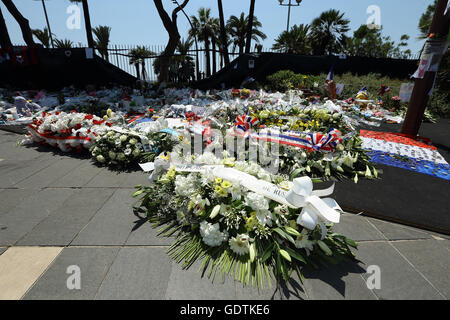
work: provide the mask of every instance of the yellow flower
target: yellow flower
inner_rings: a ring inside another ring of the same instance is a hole
[[[221,197],[226,197],[228,195],[227,191],[223,188],[221,186],[217,185],[215,188],[215,192]]]
[[[296,221],[294,220],[289,220],[290,227],[296,229],[297,225]]]
[[[227,189],[231,187],[232,186],[231,182],[225,180],[225,181],[222,182],[221,187],[225,189]]]
[[[218,184],[222,183],[222,178],[218,177],[215,179],[216,184]]]
[[[256,212],[252,212],[250,217],[246,219],[245,227],[247,231],[249,231],[251,230],[257,225],[258,221],[256,217]]]
[[[175,177],[176,171],[174,166],[172,166],[168,171],[165,176],[165,178],[169,180],[173,180]]]
[[[226,166],[230,167],[234,167],[235,163],[235,159],[233,158],[226,158],[222,160],[222,163]]]

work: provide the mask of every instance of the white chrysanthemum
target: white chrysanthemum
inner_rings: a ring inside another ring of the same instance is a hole
[[[112,151],[108,151],[110,152],[108,154],[110,159],[113,160],[116,158],[116,154]]]
[[[204,243],[212,247],[218,246],[222,244],[222,242],[227,241],[228,239],[228,234],[226,231],[222,232],[221,233],[219,223],[214,224],[214,225],[205,221],[202,221],[200,225],[200,234],[202,237]]]
[[[190,197],[192,194],[192,190],[194,190],[194,183],[195,179],[193,175],[184,176],[180,175],[178,175],[175,180],[175,192],[179,195],[187,197]]]
[[[96,158],[98,162],[103,163],[105,162],[105,158],[101,155],[98,155]]]
[[[248,253],[249,251],[249,236],[245,234],[241,234],[236,237],[233,237],[229,240],[229,244],[232,251],[239,255],[244,255]]]
[[[132,152],[133,151],[129,148],[127,148],[124,150],[124,154],[127,156],[129,156]]]
[[[220,163],[220,159],[216,158],[214,154],[210,152],[206,152],[201,155],[197,157],[196,158],[194,161],[195,164],[201,164],[212,165]]]
[[[258,194],[254,192],[250,192],[245,196],[246,204],[246,205],[250,206],[253,210],[258,211],[268,210],[269,208],[269,203],[267,199],[262,195]]]

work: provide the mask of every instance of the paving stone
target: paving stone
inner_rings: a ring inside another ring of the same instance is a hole
[[[365,281],[361,275],[365,273],[365,269],[360,266],[355,262],[346,262],[341,264],[331,266],[317,270],[310,268],[304,269],[304,275],[306,278],[304,285],[308,298],[315,300],[317,299],[322,300],[375,300],[377,299],[376,295],[368,288]]]
[[[86,159],[82,161],[81,165],[76,168],[76,169],[69,172],[65,175],[56,180],[52,181],[49,185],[49,187],[72,187],[76,188],[81,187],[85,185],[96,176],[100,173],[102,169],[96,166]]]
[[[385,239],[382,234],[373,227],[363,216],[346,213],[346,214],[341,215],[339,224],[335,224],[333,228],[334,232],[343,234],[352,239],[358,241],[381,240]]]
[[[8,188],[12,187],[19,182],[44,169],[52,164],[57,160],[53,159],[39,158],[34,159],[36,160],[14,161],[9,161],[5,170],[0,173],[1,178],[0,181],[0,188]],[[7,161],[1,161],[2,164]]]
[[[149,173],[145,173],[141,171],[137,171],[139,172],[132,172],[127,174],[124,178],[120,185],[120,187],[127,188],[133,188],[137,185],[147,185],[149,184],[148,177],[149,177]]]
[[[170,277],[167,288],[165,298],[169,300],[231,300],[236,299],[235,285],[232,277],[227,276],[223,279],[218,275],[213,283],[205,274],[202,278],[202,272],[198,271],[201,265],[201,261],[197,262],[188,269],[187,270],[183,270],[181,265],[173,261],[172,260],[172,265]]]
[[[134,299],[138,300],[157,299],[164,299],[171,271],[172,262],[165,252],[166,248],[145,248],[141,247],[137,248],[124,247],[119,252],[115,260],[105,278],[96,296],[98,300],[109,299]]]
[[[392,243],[414,266],[418,270],[448,299],[450,298],[450,277],[448,276],[450,271],[450,252],[449,248],[442,244],[447,240],[433,240],[413,241],[397,241]]]
[[[250,286],[245,286],[241,283],[235,280],[236,294],[237,299],[242,300],[304,300],[308,299],[304,288],[296,273],[293,273],[288,283],[283,282],[279,284],[272,280],[271,283],[272,287],[269,288],[266,281],[264,284],[265,288],[258,289],[258,288]]]
[[[53,182],[73,171],[82,164],[81,160],[74,158],[69,158],[67,159],[59,159],[49,166],[16,184],[17,187],[21,188],[32,189],[30,188],[38,189],[49,186]]]
[[[104,187],[120,187],[123,181],[126,177],[127,173],[113,171],[108,169],[109,168],[103,168],[98,174],[85,185],[85,187],[93,188]]]
[[[0,192],[0,200],[1,204],[0,209],[0,216],[7,213],[20,204],[34,193],[39,192],[35,190],[15,189],[5,189]]]
[[[4,253],[8,248],[4,247],[2,248],[0,248],[0,255]]]
[[[388,222],[372,218],[367,218],[370,222],[374,224],[376,228],[380,231],[385,235],[387,239],[392,240],[398,240],[419,239],[430,239],[431,235],[424,231],[405,226],[398,224]]]
[[[13,245],[20,239],[33,229],[40,222],[51,214],[55,210],[59,208],[64,202],[68,198],[73,194],[74,190],[70,189],[45,189],[36,193],[35,193],[6,214],[0,215],[0,245]]]
[[[174,238],[170,237],[158,236],[158,230],[162,227],[153,228],[145,217],[135,216],[133,223],[133,229],[136,228],[135,230],[132,230],[130,234],[126,243],[127,246],[137,245],[146,246],[154,245],[165,246],[170,246],[174,242]]]
[[[380,299],[395,300],[399,299],[406,300],[425,300],[444,299],[408,262],[387,242],[365,242],[359,244],[356,257],[364,263],[363,268],[367,270],[367,266],[374,265],[380,267],[381,277],[381,289],[373,289],[373,291]],[[375,274],[366,274],[362,274],[365,279]]]
[[[119,247],[99,248],[78,248],[70,247],[64,249],[52,265],[41,277],[27,293],[23,298],[25,300],[65,300],[94,299],[96,294],[114,259],[119,251]],[[69,273],[67,273],[69,266],[78,266],[80,271],[81,280],[80,285],[80,289],[69,289],[67,286],[68,277],[75,273],[69,269]]]
[[[133,214],[132,206],[133,200],[132,195],[134,191],[133,189],[117,189],[114,193],[101,209],[96,214],[83,230],[78,235],[70,245],[123,245],[126,241],[133,227],[133,222],[136,218]],[[95,189],[91,189],[93,194],[95,194]]]
[[[65,246],[70,244],[70,243],[82,229],[113,194],[114,190],[110,189],[99,189],[94,190],[87,189],[75,190],[73,194],[63,203],[61,207],[53,211],[49,216],[44,219],[37,225],[30,232],[17,242],[17,245],[58,245]]]

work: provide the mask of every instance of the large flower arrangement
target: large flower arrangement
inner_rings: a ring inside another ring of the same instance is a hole
[[[84,148],[88,149],[92,146],[97,135],[96,131],[101,131],[105,127],[113,125],[114,119],[103,119],[93,115],[81,113],[73,112],[68,113],[64,112],[55,111],[53,112],[43,112],[34,117],[32,122],[28,127],[29,139],[34,142],[43,143],[56,147],[65,152],[75,150],[79,152]]]
[[[207,153],[194,159],[194,169],[175,165],[167,165],[169,169],[165,172],[149,186],[137,186],[138,190],[134,193],[134,197],[141,197],[136,210],[145,213],[154,226],[164,226],[160,231],[161,235],[176,235],[176,240],[168,251],[169,255],[188,269],[196,260],[202,260],[202,267],[213,280],[216,274],[227,275],[234,275],[235,279],[247,285],[262,287],[273,278],[287,280],[294,270],[302,278],[302,267],[306,265],[317,267],[322,264],[337,263],[344,259],[355,259],[350,247],[358,247],[355,242],[340,234],[333,233],[331,222],[321,214],[321,210],[327,211],[335,222],[339,221],[339,206],[331,199],[321,199],[312,193],[312,181],[306,177],[292,182],[279,175],[272,175],[255,163],[236,161],[232,158],[226,158],[220,161],[211,154]],[[277,201],[246,184],[253,182],[257,185],[265,185],[277,190],[274,194],[287,193],[286,200],[296,192],[300,192],[292,202],[294,207],[282,197]]]

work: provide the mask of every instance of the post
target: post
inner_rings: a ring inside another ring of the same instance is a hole
[[[49,21],[47,12],[44,0],[42,0],[42,3],[47,24],[49,33],[49,35],[51,42],[51,47],[54,48],[54,44],[51,30]]]
[[[287,30],[285,31],[289,32],[290,19],[291,5],[292,7],[291,0],[289,0],[288,9],[288,13],[287,26]]]
[[[251,41],[252,37],[253,23],[254,17],[255,1],[257,0],[251,0],[249,16],[247,30],[247,35],[246,44],[245,53],[250,53]]]
[[[436,74],[436,72],[426,71],[423,78],[424,79],[416,78],[414,88],[410,100],[407,113],[402,128],[401,133],[415,136],[419,131],[423,116],[425,110],[429,99],[429,93],[433,85]],[[438,39],[446,40],[449,32],[450,22],[450,11],[444,16],[448,0],[438,0],[432,22],[430,27],[429,34],[435,34]],[[430,37],[426,39],[428,43],[431,40]]]
[[[218,0],[219,17],[220,23],[220,34],[222,46],[222,54],[224,58],[225,64],[227,66],[230,62],[228,51],[227,41],[224,16],[223,9],[222,0]]]

